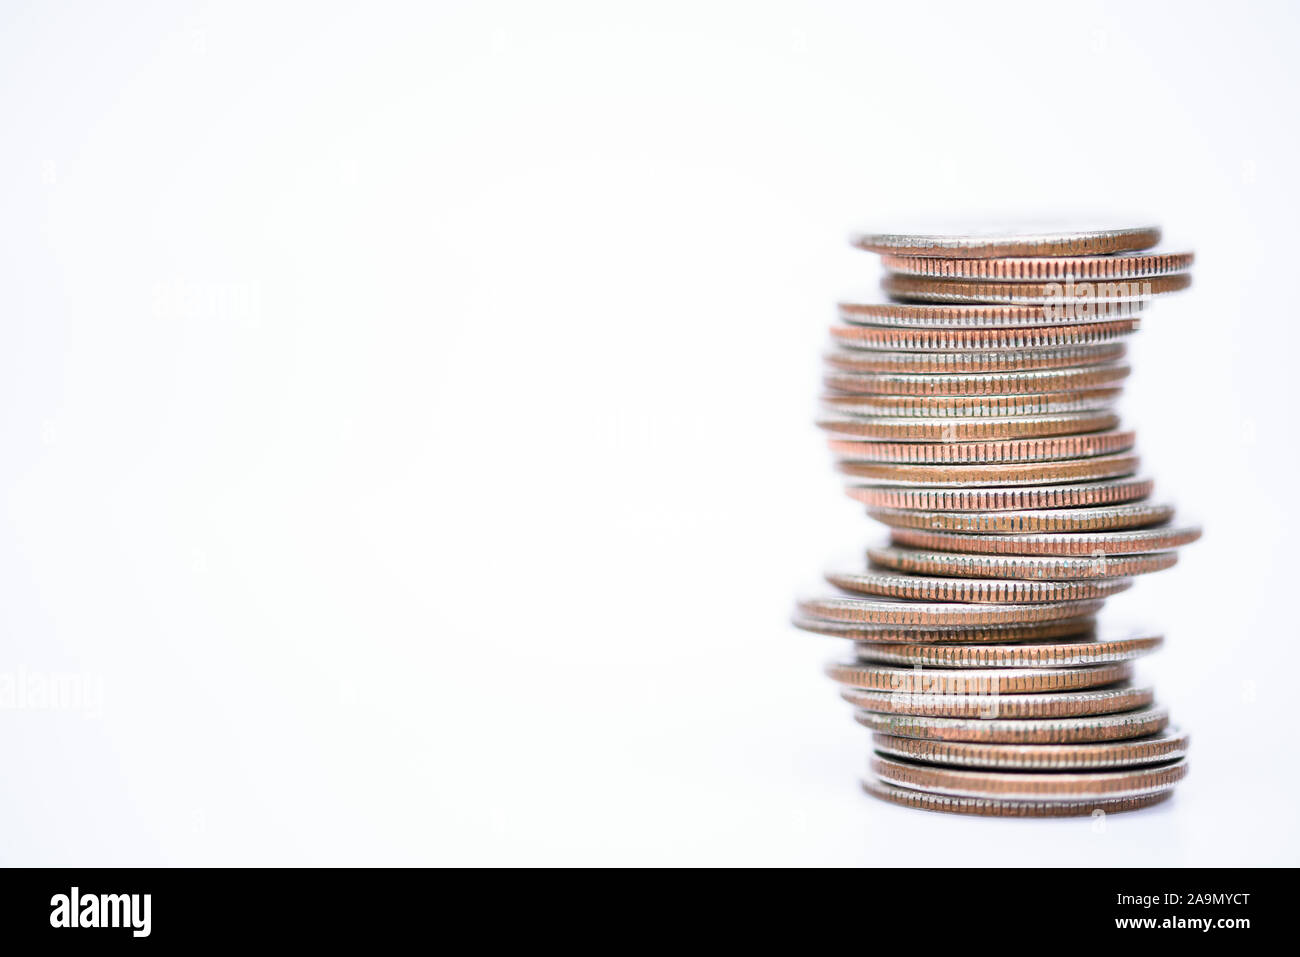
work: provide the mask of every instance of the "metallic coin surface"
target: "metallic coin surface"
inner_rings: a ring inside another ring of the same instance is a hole
[[[916,509],[928,511],[981,511],[1071,508],[1131,501],[1149,496],[1155,487],[1150,478],[1137,477],[1064,485],[945,488],[871,485],[847,487],[846,494],[873,509]],[[938,546],[896,540],[896,544],[916,544],[920,547],[933,548]],[[955,551],[986,551],[952,547],[940,549]]]
[[[836,468],[841,472],[875,484],[930,487],[974,486],[978,487],[1015,486],[1064,483],[1129,476],[1136,472],[1140,463],[1138,456],[1126,453],[1047,462],[924,464],[839,462]]]
[[[1049,745],[1039,744],[1027,745],[939,741],[901,737],[880,733],[873,734],[872,747],[878,753],[918,762],[972,768],[1049,771],[1062,770],[1086,770],[1129,767],[1166,762],[1186,757],[1189,736],[1173,728],[1150,736],[1120,741]]]
[[[861,594],[927,602],[956,602],[1001,604],[1055,602],[1109,597],[1131,587],[1132,581],[1126,578],[1109,578],[1084,581],[1033,581],[1006,579],[953,578],[904,574],[876,569],[861,571],[831,571],[826,574],[827,581],[839,588]]]
[[[1151,573],[1172,567],[1177,561],[1177,552],[1169,551],[1117,556],[1098,555],[1087,557],[1037,556],[1007,556],[935,551],[890,546],[869,548],[866,555],[874,565],[913,575],[955,576],[962,578],[999,578],[1059,581],[1106,578],[1121,578]]]
[[[1067,703],[1059,704],[1062,714],[1018,717],[984,717],[977,708],[957,717],[923,713],[909,714],[900,710],[891,711],[881,708],[855,711],[855,721],[872,730],[903,737],[937,740],[1023,744],[1056,744],[1127,739],[1151,735],[1164,729],[1168,723],[1168,714],[1165,708],[1149,706],[1153,696],[1150,689],[1101,690],[1032,696],[1038,698],[1054,697],[1073,699],[1078,706],[1099,705],[1101,710],[1077,710],[1071,713]],[[873,703],[891,695],[857,690],[847,690],[840,693],[847,700],[852,696]]]
[[[1109,410],[1053,415],[973,419],[951,418],[892,417],[860,418],[848,416],[825,416],[817,421],[818,426],[837,435],[898,441],[923,441],[936,442],[983,441],[1072,434],[1113,429],[1119,422],[1119,415]]]
[[[870,599],[835,596],[800,599],[797,606],[803,616],[833,621],[900,626],[929,626],[1023,624],[1055,621],[1093,615],[1102,607],[1102,601],[1095,599],[1030,604],[932,603],[874,598]]]
[[[886,463],[930,465],[967,464],[997,464],[1023,462],[1048,462],[1119,453],[1131,449],[1135,442],[1136,433],[1132,431],[1109,430],[1104,432],[1075,435],[1000,441],[923,443],[909,442],[880,442],[840,439],[828,439],[828,446],[840,461],[860,463]]]
[[[824,383],[828,388],[848,394],[938,395],[994,395],[1055,393],[1109,386],[1122,381],[1130,374],[1129,366],[1119,363],[1058,369],[991,373],[924,375],[831,372],[825,376]]]
[[[1134,688],[1122,685],[1117,687],[1040,693],[1004,694],[991,691],[987,693],[939,694],[897,692],[849,687],[841,687],[840,696],[859,709],[859,721],[879,730],[910,737],[919,736],[896,728],[874,726],[860,717],[863,712],[917,717],[978,719],[992,730],[998,721],[1020,722],[1025,719],[1044,718],[1074,718],[1131,711],[1151,706],[1154,696],[1151,688]],[[968,740],[985,740],[977,737]]]
[[[867,778],[861,783],[865,791],[875,797],[900,805],[918,809],[975,816],[1031,818],[1048,817],[1089,816],[1098,811],[1109,814],[1143,809],[1166,801],[1173,793],[1172,788],[1140,797],[1100,798],[1082,800],[1030,801],[961,797],[927,792],[898,787],[877,779]]]
[[[1140,326],[1140,318],[1128,318],[1094,322],[1026,329],[916,329],[847,325],[831,326],[832,340],[845,347],[908,352],[943,352],[1017,350],[1037,350],[1113,343],[1137,331]]]
[[[1103,797],[1140,797],[1167,790],[1186,776],[1185,757],[1157,765],[1118,769],[1046,772],[982,770],[943,767],[925,763],[877,755],[869,761],[871,771],[880,779],[896,786],[955,796],[1011,800],[1044,801],[1064,799],[1079,800]]]
[[[1143,527],[1168,522],[1176,512],[1172,505],[1134,502],[1129,504],[1100,505],[1082,508],[1055,508],[1015,511],[941,511],[892,508],[869,508],[867,514],[890,527],[970,534],[995,534],[1016,535],[1037,533],[1084,532]]]
[[[1063,224],[1027,223],[1022,225],[1010,224],[998,229],[956,224],[912,232],[864,231],[852,234],[849,242],[862,249],[879,253],[924,256],[983,258],[1014,256],[1062,256],[1103,255],[1151,248],[1159,242],[1162,231],[1155,225],[1101,225],[1083,228]]]
[[[1051,534],[977,535],[907,529],[895,529],[890,532],[892,544],[930,550],[988,554],[1073,556],[1127,555],[1172,550],[1195,541],[1202,535],[1199,527],[1162,525],[1146,528],[1125,530]]]
[[[838,305],[840,318],[848,323],[860,325],[939,329],[1010,329],[1101,321],[1107,319],[1133,318],[1141,315],[1144,305],[1141,301],[1079,303],[1068,309],[1044,309],[1041,305],[993,304],[880,302],[876,296],[842,300]]]
[[[1127,661],[1152,652],[1163,643],[1162,636],[1149,633],[1135,633],[1101,637],[1095,635],[1011,644],[893,644],[860,642],[855,645],[855,660],[903,667],[972,668],[1064,668]]]
[[[1131,666],[1125,662],[1067,668],[995,669],[929,669],[885,666],[852,661],[830,663],[825,669],[827,676],[838,683],[855,688],[917,694],[980,696],[1064,691],[1109,685],[1131,678]]]
[[[1143,252],[1094,256],[1056,256],[967,259],[909,256],[887,254],[882,257],[882,264],[888,271],[905,275],[938,278],[989,280],[1003,282],[1123,279],[1160,276],[1188,271],[1194,260],[1193,252],[1148,250]]]
[[[794,625],[804,630],[822,635],[851,639],[858,643],[883,642],[897,645],[910,642],[932,644],[948,642],[959,643],[1032,642],[1069,638],[1080,641],[1088,640],[1095,632],[1095,619],[1087,616],[1040,623],[988,625],[974,626],[963,625],[901,626],[826,620],[796,612],[792,620]]]
[[[1089,366],[1117,361],[1125,356],[1127,348],[1123,341],[1098,345],[1029,350],[1012,350],[977,352],[902,352],[874,349],[837,347],[826,353],[823,358],[828,366],[848,372],[926,374],[990,373]]]
[[[903,417],[1000,417],[1038,415],[1106,409],[1123,393],[1119,387],[1105,387],[1044,394],[997,396],[957,396],[943,395],[929,396],[863,395],[827,394],[821,398],[826,407],[834,413],[862,416]]]
[[[1184,290],[1192,284],[1190,274],[1185,273],[1137,279],[1090,280],[1051,282],[994,282],[978,280],[948,279],[908,276],[890,273],[882,279],[882,289],[890,296],[906,300],[946,302],[1042,304],[1066,304],[1079,301],[1094,302],[1104,300],[1140,300]]]

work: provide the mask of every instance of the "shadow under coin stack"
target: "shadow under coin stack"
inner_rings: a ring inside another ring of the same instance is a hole
[[[827,363],[824,427],[851,496],[890,529],[890,543],[868,549],[865,567],[830,572],[826,578],[844,594],[800,600],[794,622],[806,630],[853,640],[854,655],[827,668],[873,737],[867,792],[912,807],[984,815],[1057,816],[1137,809],[1164,800],[1185,774],[1186,736],[1172,727],[1150,688],[1131,684],[1131,661],[1161,645],[1159,634],[1100,630],[1094,617],[1107,597],[1130,587],[1133,577],[1173,566],[1178,547],[1199,538],[1199,529],[1175,525],[1172,507],[1152,497],[1153,481],[1139,474],[1134,432],[1122,428],[1112,406],[1128,373],[1124,344],[1151,298],[1188,287],[1192,253],[1157,249],[1158,227],[927,234],[861,234],[853,244],[884,256],[886,301],[843,301]]]

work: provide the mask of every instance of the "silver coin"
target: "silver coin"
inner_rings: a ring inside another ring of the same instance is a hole
[[[1144,630],[1117,634],[1068,636],[1017,643],[927,643],[907,644],[857,641],[854,646],[857,661],[908,667],[963,668],[1016,668],[1069,667],[1129,661],[1152,652],[1163,643],[1163,637]]]
[[[1042,394],[1096,388],[1123,381],[1130,373],[1130,367],[1122,363],[1106,363],[1093,366],[994,373],[952,374],[888,374],[845,372],[831,372],[823,378],[828,388],[847,394],[935,395],[979,395]]]
[[[1131,431],[1107,430],[1102,432],[1068,436],[1057,436],[977,442],[941,442],[931,443],[830,438],[829,447],[838,461],[849,463],[879,463],[925,465],[975,464],[999,464],[1058,461],[1128,452],[1135,444],[1136,433]]]
[[[1077,717],[1124,712],[1149,707],[1154,699],[1151,688],[1135,688],[1122,684],[1104,688],[1032,693],[1004,694],[999,692],[942,694],[889,691],[842,686],[840,696],[858,709],[857,720],[876,729],[913,738],[918,735],[889,726],[877,728],[862,718],[863,713],[954,719],[974,719],[982,722],[978,734],[965,740],[1001,740],[1002,729],[995,723],[1000,720],[1011,721],[1018,728],[1029,719]]]
[[[1174,505],[1133,501],[1126,504],[1111,504],[1080,508],[1049,508],[1029,510],[946,511],[877,507],[868,508],[868,515],[891,527],[980,535],[991,534],[1017,535],[1024,534],[1099,531],[1148,526],[1168,522],[1175,514]]]
[[[959,643],[963,645],[974,643],[1036,642],[1055,639],[1084,641],[1095,633],[1095,619],[1091,617],[1068,618],[1043,623],[974,625],[939,625],[919,626],[837,621],[796,613],[791,622],[803,630],[826,636],[850,639],[858,643],[885,642],[895,646],[904,643]]]
[[[894,667],[850,660],[833,662],[825,668],[828,677],[840,684],[857,689],[943,696],[968,696],[1052,693],[1111,685],[1131,678],[1131,666],[1127,661],[1085,666],[1058,668],[1017,668],[971,669]]]
[[[1112,479],[1133,475],[1137,470],[1141,460],[1131,452],[1057,460],[1049,462],[919,464],[905,463],[876,463],[838,462],[836,469],[864,483],[850,486],[849,490],[870,487],[955,488],[983,488],[1054,484]]]
[[[835,435],[891,441],[941,442],[992,441],[1031,437],[1046,437],[1077,434],[1112,429],[1119,423],[1119,417],[1112,409],[1100,411],[1039,416],[1013,416],[973,419],[926,417],[866,417],[827,415],[816,421],[819,427]]]
[[[1142,766],[1186,757],[1189,737],[1176,729],[1167,729],[1141,738],[1104,742],[1085,742],[1064,745],[1040,744],[1028,745],[940,741],[901,737],[877,732],[873,734],[872,747],[878,753],[914,761],[959,767],[1037,771],[1080,770]]]
[[[891,546],[868,548],[867,557],[875,565],[912,575],[935,575],[965,578],[985,578],[1063,581],[1126,578],[1168,569],[1177,562],[1177,552],[1171,551],[1122,556],[1097,555],[1088,557],[987,555],[938,551]]]
[[[894,529],[891,533],[891,541],[897,545],[932,550],[987,554],[1078,556],[1128,555],[1172,550],[1198,540],[1201,534],[1200,528],[1193,526],[1178,527],[1161,525],[1142,529],[1052,534],[993,535],[923,531],[915,529]]]
[[[900,352],[881,349],[835,347],[823,354],[824,362],[832,368],[856,372],[930,374],[965,374],[1022,371],[1032,369],[1079,367],[1118,361],[1126,356],[1127,348],[1123,341],[1099,345],[1004,351],[930,352]]]
[[[900,396],[827,394],[822,397],[823,404],[829,413],[865,417],[1005,418],[1103,410],[1110,409],[1123,392],[1115,386],[1054,393],[998,396]]]
[[[955,578],[898,573],[875,569],[861,571],[831,571],[824,576],[831,584],[850,592],[909,600],[931,602],[962,602],[1003,604],[1070,601],[1110,597],[1131,587],[1133,581],[1128,578],[1115,578],[1080,581],[1031,581],[1012,579]]]
[[[885,598],[853,598],[836,596],[805,598],[798,602],[798,611],[806,617],[834,621],[883,625],[928,627],[938,625],[974,626],[1027,624],[1078,618],[1093,615],[1102,607],[1102,600],[1077,600],[1057,602],[1008,604],[974,603],[938,603],[896,600]]]
[[[1112,814],[1141,809],[1166,801],[1173,794],[1173,788],[1138,797],[1094,798],[1084,800],[1020,801],[985,798],[962,797],[898,787],[871,776],[861,782],[864,790],[873,797],[903,806],[917,809],[975,816],[1029,818],[1078,816],[1090,816],[1099,811],[1106,814]]]
[[[1110,224],[1074,225],[1062,222],[1030,222],[1026,223],[1008,223],[991,228],[981,223],[947,223],[911,230],[860,231],[851,235],[850,242],[859,248],[881,253],[959,258],[988,258],[1018,256],[1054,256],[1103,255],[1151,248],[1159,243],[1162,231],[1155,225]]]
[[[1073,309],[1047,310],[1037,306],[971,303],[945,304],[880,301],[878,296],[866,295],[842,299],[838,305],[839,317],[846,323],[865,326],[882,326],[918,329],[1008,329],[1066,325],[1118,318],[1140,317],[1146,305],[1142,301],[1079,303]]]
[[[1146,736],[1163,730],[1168,725],[1168,711],[1162,707],[1141,706],[1127,711],[1128,699],[1122,690],[1103,689],[1098,691],[1072,693],[1071,697],[1088,697],[1090,705],[1105,707],[1107,698],[1118,703],[1111,711],[1085,711],[1080,713],[1038,718],[985,718],[976,713],[966,717],[949,717],[881,711],[857,710],[854,716],[856,721],[871,730],[905,737],[952,741],[1028,744],[1032,745],[1117,740]]]

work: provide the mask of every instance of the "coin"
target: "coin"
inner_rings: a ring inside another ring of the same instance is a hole
[[[825,668],[827,676],[838,683],[855,688],[916,694],[986,696],[990,695],[1053,692],[1108,685],[1131,678],[1131,666],[1125,662],[1067,668],[993,669],[920,669],[880,666],[849,661],[831,663]]]
[[[1095,632],[1095,619],[1088,617],[1069,618],[1056,621],[1019,624],[902,626],[825,620],[798,613],[792,619],[793,624],[804,630],[827,636],[847,638],[859,643],[884,642],[896,644],[909,642],[938,643],[946,642],[963,643],[1035,641],[1071,637],[1082,642]]]
[[[1009,734],[1009,729],[999,729],[999,722],[1010,722],[1014,725],[1029,724],[1025,719],[1046,718],[1074,718],[1131,711],[1149,707],[1154,697],[1151,688],[1118,687],[1028,694],[935,694],[896,692],[846,687],[841,687],[841,697],[858,708],[857,719],[869,727],[908,737],[927,736],[907,732],[907,724],[877,726],[878,722],[868,721],[862,715],[875,713],[896,716],[978,720],[987,735]],[[969,736],[976,733],[968,727],[957,740],[1005,740],[1001,737]]]
[[[849,436],[900,441],[982,441],[1073,434],[1114,428],[1119,422],[1119,416],[1109,409],[1097,411],[1040,416],[1005,417],[976,419],[901,417],[856,418],[849,416],[826,416],[818,420],[817,425],[832,433]]]
[[[971,701],[965,710],[949,707],[950,714],[939,713],[932,704],[928,710],[910,698],[930,698],[931,703],[938,696],[910,696],[848,688],[841,690],[840,697],[851,703],[861,701],[873,706],[855,711],[854,719],[864,727],[902,737],[923,737],[930,740],[991,742],[995,744],[1072,744],[1077,741],[1112,741],[1152,735],[1169,724],[1169,713],[1162,707],[1150,707],[1154,697],[1151,688],[1104,688],[1082,692],[1059,692],[1052,694],[1008,694],[998,697],[996,718],[987,717],[989,702]],[[1005,716],[1003,706],[1012,708],[1016,713]],[[1026,698],[1031,701],[1008,702],[1008,698]],[[892,699],[898,702],[892,708],[887,705]]]
[[[1134,318],[1140,315],[1144,307],[1142,301],[1077,303],[1071,310],[1044,309],[1041,305],[995,304],[878,302],[874,296],[842,300],[838,305],[840,318],[849,323],[858,325],[940,329],[980,329],[1019,328],[1095,322],[1106,319]]]
[[[869,599],[834,596],[800,599],[797,609],[805,616],[834,621],[900,626],[928,626],[1022,624],[1054,621],[1096,614],[1103,603],[1099,600],[1076,600],[1036,604],[926,603],[879,598]]]
[[[1151,248],[1159,242],[1161,235],[1159,227],[1151,225],[1109,225],[1081,228],[1042,223],[1029,223],[992,229],[952,224],[938,229],[914,232],[859,232],[852,235],[849,242],[862,249],[880,253],[919,256],[986,258],[1013,256],[1070,256],[1111,254]]]
[[[857,660],[891,665],[948,668],[996,668],[1069,667],[1131,660],[1155,650],[1163,641],[1163,637],[1141,631],[1112,637],[1080,636],[1015,644],[892,644],[859,642],[854,646]]]
[[[872,463],[840,462],[836,466],[840,472],[878,484],[900,485],[924,487],[963,486],[1018,486],[1046,483],[1060,483],[1128,476],[1136,472],[1140,461],[1135,454],[1118,454],[1045,462],[949,464]]]
[[[1191,276],[1185,273],[1128,280],[1041,282],[993,282],[977,280],[943,279],[910,276],[888,273],[882,281],[882,287],[888,295],[902,299],[945,302],[1044,304],[1086,301],[1145,299],[1187,289],[1191,283]]]
[[[947,374],[891,374],[832,372],[823,377],[827,388],[850,394],[931,395],[998,395],[1065,392],[1111,385],[1123,381],[1129,374],[1129,366],[1112,362],[1104,365],[1073,367],[1056,370],[1034,370],[999,373]]]
[[[877,755],[869,761],[870,769],[882,780],[896,786],[956,796],[1013,800],[1042,801],[1064,799],[1081,800],[1102,797],[1140,797],[1169,789],[1186,776],[1186,758],[1179,758],[1163,764],[1130,768],[1089,771],[1058,771],[1052,772],[975,770],[945,767]]]
[[[910,574],[936,575],[981,578],[1004,578],[1060,581],[1134,576],[1163,570],[1173,566],[1177,560],[1177,552],[1171,551],[1119,556],[1067,557],[1045,556],[1001,556],[886,547],[867,549],[868,558],[876,565]]]
[[[905,417],[1000,417],[1050,414],[1105,409],[1119,397],[1123,390],[1112,387],[1073,390],[1075,391],[1032,395],[988,396],[938,396],[854,395],[830,394],[823,396],[823,403],[834,412],[860,416]]]
[[[936,741],[874,733],[872,743],[873,749],[878,753],[920,762],[975,768],[1050,771],[1128,767],[1158,763],[1185,757],[1189,740],[1188,735],[1173,729],[1167,729],[1154,735],[1130,740],[1051,745],[1038,744],[1028,745]]]
[[[1150,478],[1123,478],[1103,481],[1051,486],[1015,486],[995,488],[929,488],[898,486],[853,486],[846,489],[847,495],[874,509],[915,509],[929,511],[978,511],[1070,508],[1130,501],[1150,496],[1155,484]],[[940,550],[969,551],[985,550],[954,547]],[[919,547],[939,547],[921,543]]]
[[[901,352],[877,349],[837,347],[826,353],[824,359],[829,366],[851,372],[940,374],[987,373],[1097,365],[1119,360],[1126,355],[1126,346],[1122,341],[1095,345],[1028,350],[1007,350],[987,352]]]
[[[1109,597],[1131,587],[1131,578],[1109,578],[1084,581],[1040,581],[951,578],[903,574],[873,569],[862,571],[833,571],[826,574],[827,581],[839,588],[856,593],[926,602],[955,602],[1007,604],[1067,601]]]
[[[1021,462],[1047,462],[1113,454],[1131,449],[1135,442],[1135,432],[1110,430],[1105,432],[1027,439],[961,443],[953,442],[933,443],[864,441],[843,439],[829,439],[828,446],[841,461],[860,463],[887,463],[932,465],[949,464],[995,464]]]
[[[1164,551],[1177,548],[1195,541],[1202,535],[1199,527],[1162,525],[1148,528],[1075,533],[1002,535],[967,535],[911,529],[895,529],[890,533],[893,544],[933,550],[989,554],[1080,556],[1122,555]]]
[[[966,534],[1001,534],[1012,535],[1057,532],[1082,532],[1141,527],[1166,522],[1173,517],[1175,510],[1172,505],[1135,502],[1127,504],[1101,505],[1082,508],[1053,508],[1019,511],[967,511],[955,512],[873,507],[867,510],[870,516],[893,528],[912,528],[940,532],[954,532]]]
[[[866,792],[882,800],[912,808],[977,816],[1000,817],[1050,817],[1089,816],[1098,811],[1109,814],[1142,809],[1166,801],[1174,793],[1171,789],[1139,797],[1097,798],[1084,800],[1020,801],[952,796],[897,787],[876,779],[863,779],[862,786]]]
[[[1112,320],[1026,329],[916,329],[845,325],[832,326],[829,333],[836,342],[847,347],[910,352],[942,352],[1020,350],[1036,350],[1113,343],[1137,331],[1140,326],[1140,318],[1125,318]]]
[[[912,276],[1018,282],[1026,281],[1035,282],[1143,278],[1184,272],[1190,269],[1194,259],[1193,252],[1144,251],[1124,254],[1089,256],[1013,257],[975,259],[941,258],[887,254],[882,257],[882,266],[891,272]]]

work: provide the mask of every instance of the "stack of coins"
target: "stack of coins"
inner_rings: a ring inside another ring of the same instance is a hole
[[[984,815],[1055,816],[1136,809],[1162,801],[1185,774],[1186,735],[1171,727],[1151,688],[1131,683],[1131,661],[1160,647],[1160,634],[1099,629],[1095,617],[1107,597],[1130,587],[1134,577],[1168,568],[1200,530],[1175,523],[1173,507],[1153,497],[1154,481],[1139,473],[1134,432],[1123,427],[1112,407],[1128,374],[1124,339],[1136,331],[1150,299],[1188,287],[1191,252],[1160,250],[1158,227],[1133,227],[856,235],[854,245],[883,255],[885,297],[842,302],[826,363],[823,427],[850,495],[889,529],[889,542],[868,549],[863,567],[831,571],[826,577],[842,594],[800,600],[794,622],[805,630],[852,639],[854,654],[826,669],[873,738],[866,791],[883,799],[913,807]]]

